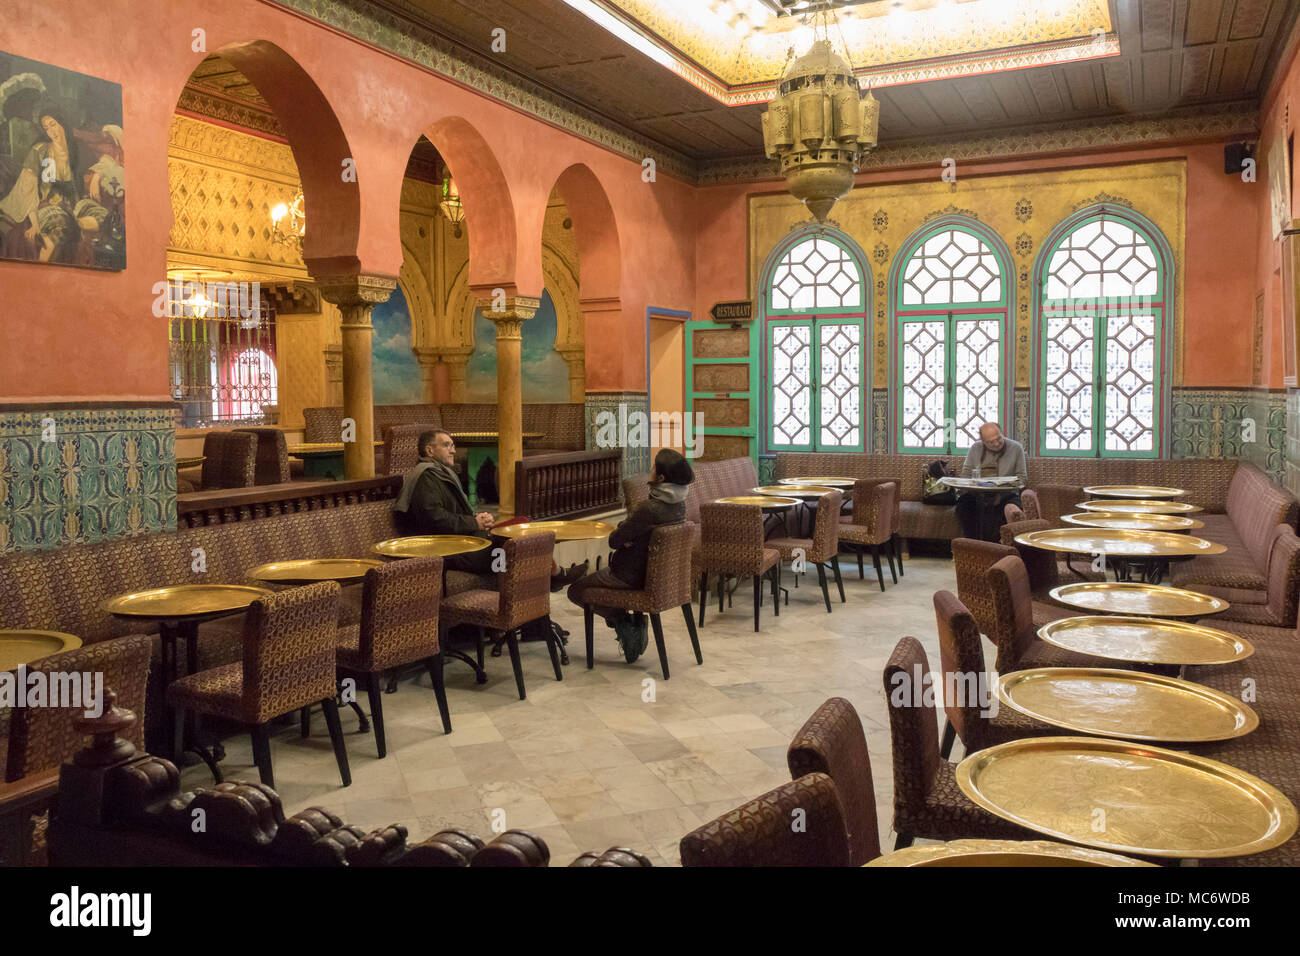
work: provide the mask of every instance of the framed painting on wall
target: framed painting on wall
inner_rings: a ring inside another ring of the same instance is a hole
[[[1291,174],[1286,139],[1279,135],[1270,144],[1267,154],[1269,187],[1273,239],[1277,240],[1291,223]]]
[[[0,51],[0,259],[121,271],[126,265],[125,202],[122,90],[118,84]]]

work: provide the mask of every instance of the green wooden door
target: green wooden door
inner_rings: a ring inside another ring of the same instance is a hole
[[[731,328],[706,320],[692,320],[685,323],[685,407],[690,423],[695,455],[700,461],[757,456],[758,378],[755,362],[757,333],[754,325]]]

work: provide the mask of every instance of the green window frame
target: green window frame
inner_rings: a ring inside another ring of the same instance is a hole
[[[1040,255],[1038,285],[1036,437],[1040,456],[1154,458],[1162,455],[1167,376],[1165,372],[1168,294],[1168,246],[1154,226],[1103,207],[1062,226]]]
[[[1013,278],[1009,254],[998,237],[965,218],[949,217],[929,226],[906,242],[896,263],[892,286],[893,312],[895,445],[899,452],[958,454],[978,440],[978,427],[986,421],[1006,421],[1011,399],[1011,372],[1008,346]]]
[[[796,234],[771,254],[762,279],[762,451],[797,451],[864,452],[868,445],[866,404],[870,339],[865,318],[870,308],[870,280],[860,250],[843,236],[825,228],[810,227]]]

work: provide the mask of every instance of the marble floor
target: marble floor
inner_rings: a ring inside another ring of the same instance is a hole
[[[383,701],[389,755],[377,760],[373,733],[359,734],[353,713],[342,712],[354,784],[342,788],[323,718],[316,714],[310,738],[300,738],[296,721],[271,740],[276,781],[288,814],[322,805],[364,830],[400,822],[414,842],[447,828],[466,829],[490,840],[494,829],[523,828],[546,839],[554,865],[566,865],[581,852],[623,845],[642,851],[657,865],[677,865],[679,839],[684,833],[789,779],[784,753],[792,735],[827,697],[842,696],[855,704],[868,735],[882,838],[887,848],[891,819],[890,744],[882,668],[899,636],[913,635],[923,642],[933,667],[939,662],[931,595],[956,584],[950,559],[921,556],[907,562],[905,577],[881,594],[868,562],[865,582],[844,556],[846,602],[827,615],[815,577],[805,577],[778,618],[771,617],[770,597],[759,634],[753,633],[749,583],[736,590],[733,607],[719,617],[715,599],[700,634],[704,665],[696,665],[680,613],[663,617],[672,678],[662,681],[654,643],[634,665],[625,663],[611,631],[597,618],[596,667],[585,670],[581,616],[562,593],[552,595],[552,616],[571,632],[565,680],[556,683],[543,643],[521,644],[528,697],[519,701],[508,657],[488,658],[489,683],[479,686],[467,666],[449,660],[445,676],[454,733],[444,736],[427,674],[407,679]],[[226,779],[257,779],[247,735],[227,740]],[[205,767],[187,767],[182,781],[190,788],[212,783]]]

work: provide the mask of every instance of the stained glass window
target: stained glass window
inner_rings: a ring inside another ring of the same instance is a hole
[[[764,309],[768,399],[766,405],[766,447],[770,449],[865,451],[864,402],[864,317],[868,294],[863,281],[863,270],[855,254],[825,231],[796,241],[773,266]]]
[[[1039,335],[1042,346],[1042,378],[1039,389],[1040,451],[1049,455],[1154,457],[1159,453],[1160,361],[1165,308],[1160,254],[1142,227],[1104,212],[1077,225],[1050,250],[1043,269],[1043,296]]]
[[[978,427],[987,422],[1001,422],[1006,390],[1003,350],[1008,311],[1007,281],[1002,257],[975,231],[960,225],[945,225],[904,246],[911,249],[898,274],[895,302],[897,377],[898,446],[901,451],[960,452],[978,440]]]

